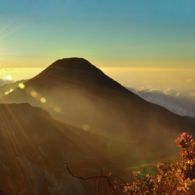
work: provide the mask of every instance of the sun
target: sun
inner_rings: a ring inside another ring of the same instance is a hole
[[[4,78],[3,76],[3,80],[8,81],[12,81],[13,79],[11,75],[6,75]]]

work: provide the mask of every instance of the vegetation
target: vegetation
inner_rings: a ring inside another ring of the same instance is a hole
[[[185,194],[189,195],[195,193],[195,142],[192,137],[192,136],[187,133],[182,133],[176,140],[177,146],[181,148],[179,155],[180,155],[179,160],[173,163],[159,163],[157,166],[157,174],[154,176],[148,176],[150,175],[142,176],[139,172],[135,176],[134,181],[123,186],[123,190],[124,194],[130,195],[139,194],[159,194],[163,195],[172,194],[180,194],[184,195]]]
[[[72,173],[67,165],[67,169],[72,176],[82,180],[93,180],[98,181],[97,190],[97,194],[101,194],[124,195],[193,195],[195,192],[195,142],[192,137],[192,136],[184,132],[176,140],[176,145],[180,148],[179,157],[177,161],[172,163],[161,163],[157,164],[156,170],[156,174],[152,176],[148,175],[141,174],[140,172],[134,172],[133,177],[131,182],[125,182],[121,179],[113,176],[111,174],[106,176],[101,176],[103,175],[98,176],[85,178],[76,176]],[[104,188],[104,192],[100,190],[99,182],[103,179],[107,183],[108,189]]]

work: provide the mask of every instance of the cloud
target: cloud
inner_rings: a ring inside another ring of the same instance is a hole
[[[164,94],[167,95],[177,96],[177,97],[181,95],[181,93],[180,92],[173,89],[169,87],[167,89],[166,87],[163,91]]]
[[[12,80],[0,79],[0,86],[10,83],[12,83]]]

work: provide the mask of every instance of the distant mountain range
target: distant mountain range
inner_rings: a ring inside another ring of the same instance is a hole
[[[10,80],[2,79],[0,79],[0,86],[5,85],[10,83],[14,83]]]
[[[194,117],[195,119],[195,99],[189,98],[182,95],[177,96],[173,95],[164,94],[163,92],[159,91],[148,91],[146,90],[138,91],[131,89],[129,90],[132,91],[139,95],[139,96],[152,103],[154,103],[160,105],[177,114],[183,116]]]
[[[130,91],[106,75],[100,70],[86,60],[81,58],[69,58],[56,61],[38,75],[27,81],[17,83],[17,87],[10,93],[1,97],[1,102],[5,104],[0,106],[0,118],[3,122],[0,127],[2,137],[1,148],[5,148],[0,154],[4,155],[8,155],[2,163],[2,175],[7,178],[3,184],[10,183],[11,189],[18,190],[24,183],[24,176],[19,176],[19,169],[23,171],[25,175],[29,175],[36,189],[39,190],[38,184],[43,181],[47,183],[46,186],[53,185],[53,190],[67,190],[74,188],[73,182],[67,183],[68,187],[62,182],[58,185],[58,181],[64,181],[67,176],[62,174],[63,163],[68,159],[78,173],[83,174],[87,173],[92,174],[101,167],[106,167],[111,170],[123,171],[129,166],[139,165],[143,163],[149,163],[163,159],[167,160],[174,157],[176,149],[174,142],[175,137],[182,131],[187,131],[193,134],[195,133],[195,119],[178,115],[171,112],[167,109],[155,104],[148,102],[138,95]],[[86,186],[77,183],[81,195],[84,191]],[[18,185],[13,186],[16,179],[18,180]],[[10,178],[10,174],[16,176]],[[51,113],[51,118],[47,112]],[[13,166],[13,170],[8,169]],[[35,108],[31,106],[41,107]]]

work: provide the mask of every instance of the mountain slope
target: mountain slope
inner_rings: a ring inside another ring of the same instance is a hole
[[[117,149],[120,156],[126,150],[132,153],[136,158],[142,156],[146,159],[155,159],[159,156],[163,157],[174,153],[175,149],[174,143],[174,139],[180,131],[189,131],[194,133],[195,126],[195,122],[193,118],[182,117],[172,113],[164,108],[150,103],[141,98],[128,90],[115,81],[110,78],[86,60],[79,58],[69,58],[56,61],[37,76],[25,83],[25,89],[17,89],[2,100],[5,102],[27,102],[45,108],[55,117],[69,124],[76,126],[85,130],[90,131],[107,136],[110,141],[111,150]],[[117,140],[117,145],[113,145],[113,141]],[[136,148],[136,152],[132,151]]]
[[[65,168],[65,162],[68,162],[74,172],[83,176],[98,174],[101,168],[112,166],[110,162],[107,158],[106,149],[104,144],[98,137],[68,125],[63,124],[52,119],[49,114],[41,109],[33,107],[27,104],[1,104],[0,107],[0,189],[8,195],[15,195],[22,194],[26,195],[43,194],[91,194],[91,191],[89,183],[83,183],[80,181],[75,179],[68,174]]]
[[[13,81],[1,83],[0,81],[0,98],[1,98],[5,95],[10,93],[15,90],[18,86],[18,84],[22,82],[22,83],[26,81],[22,80],[23,81],[17,81],[15,82]]]

